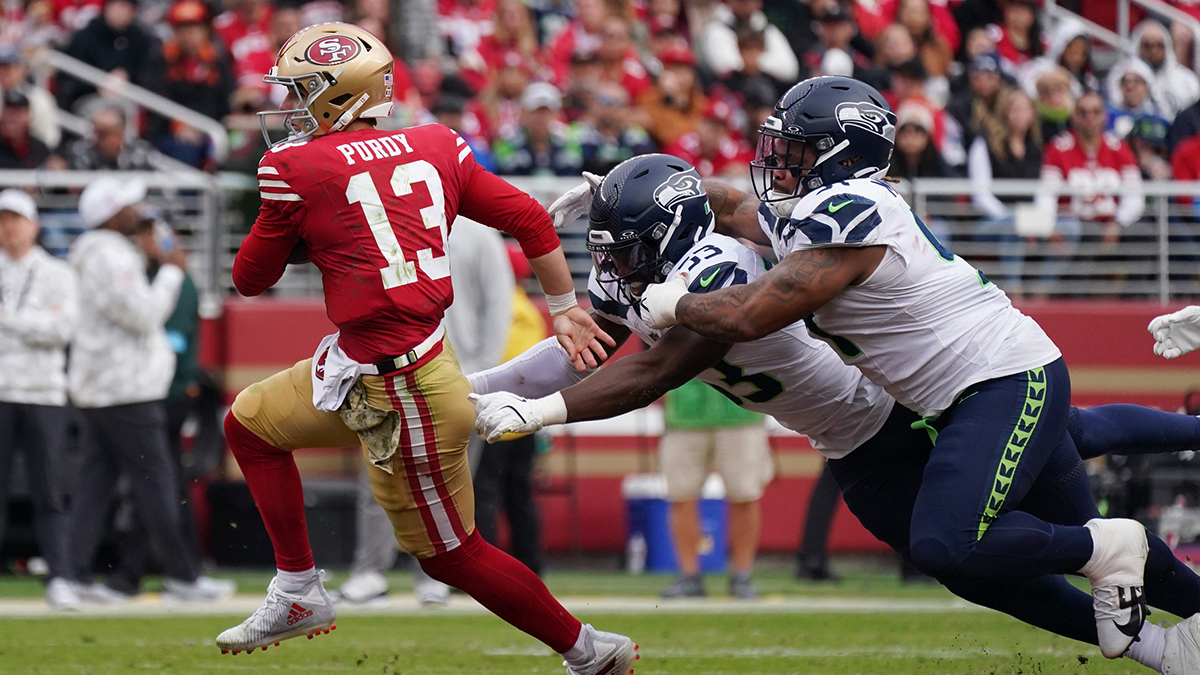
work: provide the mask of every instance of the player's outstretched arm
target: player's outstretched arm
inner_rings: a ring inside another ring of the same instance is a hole
[[[680,275],[670,282],[648,287],[642,298],[653,326],[659,328],[678,323],[706,337],[726,342],[744,342],[758,339],[805,318],[824,305],[849,285],[862,281],[874,270],[883,256],[884,248],[879,245],[860,248],[834,247],[795,251],[786,255],[781,263],[752,283],[703,294],[687,293],[687,278]]]
[[[771,242],[759,223],[758,212],[760,201],[753,195],[737,189],[723,182],[705,178],[702,182],[707,193],[710,205],[716,218],[716,231],[725,235],[748,240],[761,245],[769,246]]]
[[[574,284],[561,245],[549,253],[528,260],[546,296],[555,333],[578,371],[596,367],[606,359],[608,355],[604,345],[613,346],[616,341],[599,327],[589,313],[576,304]]]
[[[572,365],[569,357],[556,338],[549,338],[536,344],[521,354],[506,362],[489,369],[466,375],[473,392],[481,395],[496,392],[508,392],[528,398],[536,398],[555,393],[578,382],[591,374],[594,370],[578,371]],[[628,328],[597,315],[593,311],[592,315],[597,324],[616,341],[613,349],[618,349],[631,334]]]
[[[551,424],[608,418],[646,406],[705,370],[729,351],[730,345],[705,338],[687,329],[678,327],[669,331],[650,349],[615,361],[581,382],[544,398],[531,400],[506,392],[471,397],[476,406],[476,431],[491,442],[507,433],[530,433]]]
[[[1200,345],[1200,306],[1193,305],[1173,313],[1157,317],[1149,323],[1148,330],[1155,338],[1154,353],[1168,359],[1173,359],[1197,349]]]

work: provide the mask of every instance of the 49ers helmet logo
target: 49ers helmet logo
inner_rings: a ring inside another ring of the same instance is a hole
[[[360,49],[358,42],[349,37],[338,35],[331,35],[314,42],[307,50],[305,56],[307,60],[317,65],[328,66],[340,64],[350,60],[359,53]]]

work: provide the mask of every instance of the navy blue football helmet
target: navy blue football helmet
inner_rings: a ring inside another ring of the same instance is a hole
[[[793,203],[805,192],[853,178],[878,177],[887,174],[895,139],[896,117],[889,104],[876,89],[860,81],[846,77],[822,76],[804,80],[785,93],[761,127],[756,157],[751,164],[752,181],[758,197],[770,206],[782,203]],[[791,179],[797,179],[793,188]]]
[[[603,283],[617,282],[620,302],[633,306],[647,285],[663,282],[672,268],[695,243],[713,230],[714,220],[702,182],[695,168],[684,160],[664,154],[649,154],[632,158],[620,164],[607,174],[594,193],[590,208],[587,247],[591,251],[598,280]]]

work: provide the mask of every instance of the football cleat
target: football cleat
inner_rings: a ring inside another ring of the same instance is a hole
[[[1196,614],[1166,629],[1164,637],[1164,648],[1160,672],[1164,675],[1191,675],[1200,672],[1200,614]]]
[[[79,595],[77,586],[65,578],[55,577],[48,582],[46,590],[46,601],[53,608],[67,610],[78,609],[82,601]]]
[[[450,599],[450,587],[443,583],[432,578],[418,565],[415,571],[413,589],[418,601],[424,606],[447,606]]]
[[[335,602],[343,602],[351,604],[362,604],[386,598],[389,586],[388,580],[382,573],[373,570],[354,574],[342,584],[340,588],[331,594]]]
[[[1148,546],[1144,527],[1136,521],[1127,519],[1092,519],[1084,525],[1092,533],[1094,549],[1092,556],[1080,571],[1091,583],[1099,646],[1103,655],[1109,659],[1121,657],[1137,637],[1148,614],[1143,585]]]
[[[252,652],[259,648],[264,650],[271,644],[278,645],[281,641],[305,635],[310,639],[318,634],[326,634],[335,629],[336,614],[331,597],[325,590],[319,573],[296,593],[284,592],[278,588],[278,576],[270,582],[264,603],[244,622],[223,632],[217,637],[216,642],[222,653]]]
[[[163,583],[163,590],[161,596],[164,603],[213,603],[230,599],[236,592],[236,584],[230,580],[215,579],[205,576],[200,576],[190,583],[176,579],[164,578]]]
[[[597,631],[589,624],[583,624],[583,631],[585,655],[573,663],[569,661],[563,661],[569,675],[629,675],[633,673],[632,663],[640,658],[637,645],[628,637],[613,633]]]

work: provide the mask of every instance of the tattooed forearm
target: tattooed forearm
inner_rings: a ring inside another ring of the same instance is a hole
[[[797,252],[787,255],[781,264],[753,283],[704,294],[689,294],[683,297],[676,308],[676,315],[679,323],[706,337],[727,342],[743,342],[758,339],[804,318],[818,309],[849,284],[858,275],[845,261],[846,249],[832,248]]]
[[[729,198],[729,187],[721,183],[708,180],[704,180],[703,184],[705,188],[712,211],[719,218],[721,218]]]

